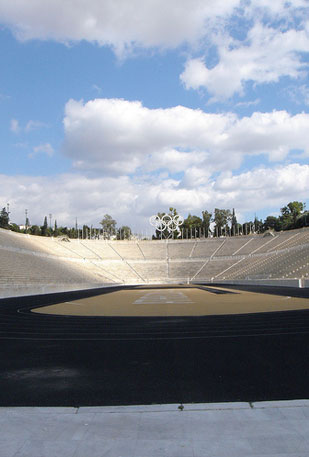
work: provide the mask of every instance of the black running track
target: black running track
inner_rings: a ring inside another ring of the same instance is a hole
[[[110,292],[108,288],[86,291],[13,298],[0,300],[0,406],[88,406],[141,404],[246,401],[309,398],[309,310],[250,314],[195,317],[92,317],[58,316],[31,313],[33,308]],[[309,298],[309,289],[293,289],[240,287],[246,290]]]

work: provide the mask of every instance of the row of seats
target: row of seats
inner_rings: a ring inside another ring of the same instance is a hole
[[[221,275],[221,279],[245,279],[278,278],[292,278],[309,277],[309,245],[307,244],[300,249],[296,247],[294,250],[273,252],[268,255],[244,258],[236,265],[225,274]]]
[[[81,284],[88,283],[102,283],[107,281],[107,277],[103,275],[100,277],[99,272],[95,275],[92,269],[89,270],[86,265],[82,265],[62,262],[54,258],[50,258],[42,257],[38,255],[21,252],[12,251],[4,249],[0,249],[0,284],[5,285],[23,284],[26,285],[32,284],[61,283],[70,283],[72,282]]]
[[[20,234],[0,229],[0,284],[7,284],[47,282],[76,282],[82,284],[97,284],[126,283],[135,284],[155,282],[224,279],[271,278],[290,278],[307,277],[309,273],[309,229],[303,229],[276,234],[272,236],[245,236],[200,240],[126,241],[110,242],[102,240],[61,240]]]
[[[26,235],[0,230],[0,245],[6,245],[35,252],[43,252],[57,257],[82,259],[113,260],[156,260],[217,257],[226,256],[259,254],[282,250],[303,244],[309,243],[309,228],[278,233],[273,236],[254,235],[219,238],[190,240],[122,241],[88,240],[78,240],[72,239],[68,240]]]

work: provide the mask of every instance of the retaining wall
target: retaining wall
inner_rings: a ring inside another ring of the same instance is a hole
[[[292,287],[301,288],[305,287],[309,287],[309,280],[299,279],[251,279],[253,280],[247,279],[249,280],[226,280],[228,281],[220,280],[214,280],[213,282],[217,284],[245,285],[256,285],[269,286]],[[192,283],[196,283],[195,281]]]

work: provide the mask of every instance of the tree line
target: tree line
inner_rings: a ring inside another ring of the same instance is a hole
[[[280,209],[280,214],[278,217],[274,216],[267,216],[264,221],[256,217],[252,220],[247,221],[241,224],[237,221],[235,210],[215,208],[213,213],[206,210],[202,212],[201,216],[192,215],[189,213],[187,217],[179,227],[180,231],[175,230],[172,234],[167,227],[156,231],[152,239],[158,239],[171,237],[188,239],[193,238],[199,238],[246,235],[254,233],[263,233],[268,230],[280,231],[304,227],[309,225],[309,213],[305,209],[305,204],[297,201],[293,201]],[[161,220],[166,215],[172,218],[178,215],[177,210],[171,207],[168,213],[158,213],[157,215]]]
[[[264,221],[256,217],[252,220],[247,221],[242,224],[238,223],[235,213],[235,210],[215,208],[212,213],[205,209],[200,216],[189,214],[179,226],[179,230],[169,231],[168,226],[163,230],[156,229],[152,239],[170,238],[185,238],[183,239],[246,235],[253,233],[263,233],[268,230],[280,231],[287,230],[309,226],[309,213],[305,208],[305,204],[297,201],[292,201],[282,208],[281,207],[279,216],[267,216]],[[56,219],[53,225],[48,224],[47,216],[44,217],[42,225],[31,225],[28,217],[26,217],[25,225],[21,227],[14,223],[10,222],[9,213],[7,208],[3,207],[0,213],[0,227],[9,230],[41,236],[55,237],[62,236],[70,238],[91,239],[131,239],[133,235],[130,227],[126,225],[118,227],[115,219],[107,213],[99,223],[101,227],[96,227],[85,225],[80,228],[75,223],[75,227],[58,227]],[[161,212],[157,213],[158,218],[162,219],[165,215],[169,221],[179,215],[176,209],[171,207],[168,212]]]
[[[0,228],[2,228],[17,232],[40,236],[51,237],[62,237],[86,239],[94,239],[98,238],[111,239],[130,239],[132,236],[132,232],[129,226],[125,226],[117,227],[117,222],[110,215],[106,214],[100,222],[101,228],[91,226],[84,224],[80,229],[76,223],[74,227],[58,226],[56,219],[53,224],[48,224],[47,216],[45,216],[42,225],[31,225],[29,218],[26,216],[25,225],[20,226],[15,223],[10,222],[8,208],[3,207],[0,213]]]

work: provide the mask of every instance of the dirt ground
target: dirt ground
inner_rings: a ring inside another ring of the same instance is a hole
[[[71,301],[34,309],[33,312],[46,314],[82,316],[191,316],[241,314],[304,309],[309,309],[309,299],[243,291],[224,288],[200,287],[191,287],[189,288],[166,288],[144,289],[140,288],[119,290],[88,298]]]

